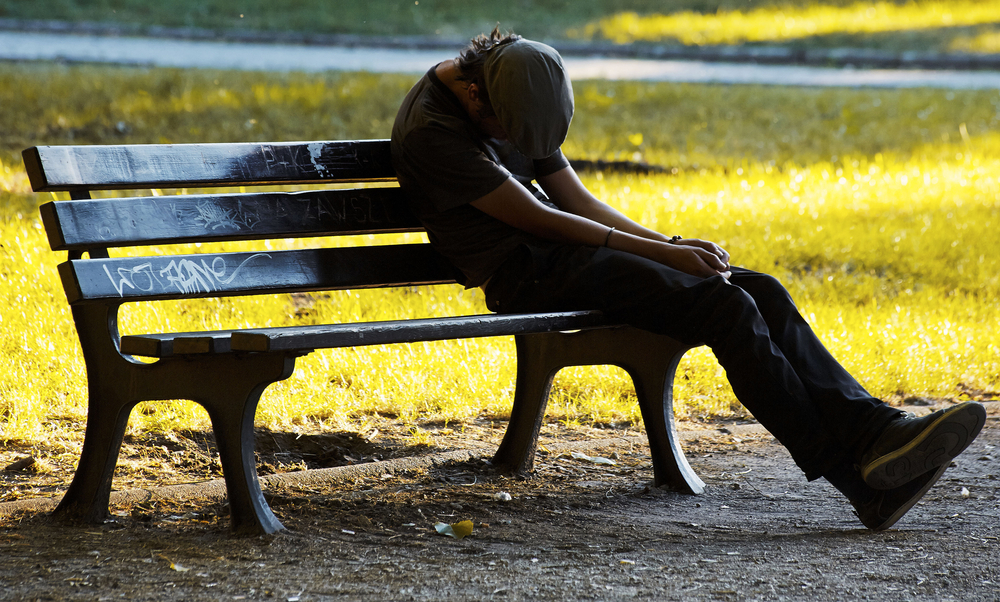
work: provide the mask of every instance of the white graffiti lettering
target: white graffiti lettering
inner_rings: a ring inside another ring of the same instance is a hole
[[[214,289],[213,280],[213,273],[203,259],[201,267],[193,261],[185,259],[181,261],[173,260],[164,268],[159,270],[159,274],[168,282],[168,286],[176,287],[181,293],[188,294],[203,292],[210,292]]]
[[[216,288],[216,283],[224,285],[232,282],[241,269],[250,261],[261,256],[270,258],[270,255],[259,253],[249,257],[238,266],[226,278],[227,268],[225,259],[221,257],[212,258],[211,267],[203,258],[200,265],[190,260],[171,261],[166,268],[160,269],[160,275],[167,280],[169,286],[175,286],[181,293],[188,294],[202,292],[210,292]]]
[[[162,290],[174,288],[183,294],[208,293],[232,282],[247,263],[261,257],[272,258],[268,253],[256,253],[243,261],[230,272],[227,267],[225,258],[216,256],[210,260],[202,259],[200,263],[189,259],[173,260],[161,269],[155,271],[151,262],[144,263],[130,268],[122,267],[116,270],[118,277],[117,281],[105,265],[104,269],[120,297],[124,297],[125,288],[146,292],[152,292],[158,287]]]
[[[121,297],[126,286],[131,289],[135,289],[146,292],[152,291],[155,285],[160,283],[153,272],[151,263],[146,263],[129,268],[119,267],[116,271],[118,275],[118,280],[117,282],[105,265],[104,270],[107,275],[120,296]]]

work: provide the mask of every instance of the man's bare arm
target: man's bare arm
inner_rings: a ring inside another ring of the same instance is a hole
[[[538,178],[538,182],[552,202],[565,211],[589,218],[607,226],[645,238],[667,242],[671,237],[645,227],[632,220],[617,210],[596,198],[583,184],[572,167],[567,167],[552,174]]]
[[[587,216],[551,208],[540,202],[516,180],[509,178],[499,188],[472,202],[472,206],[512,226],[547,240],[593,246],[605,246],[645,257],[690,274],[705,277],[721,274],[728,276],[728,264],[711,252],[697,246],[672,244],[668,242],[634,234],[623,227],[621,231],[615,226],[615,230],[610,237],[611,227]],[[634,224],[619,213],[608,207],[615,214]]]
[[[646,228],[598,199],[583,185],[573,168],[569,166],[557,172],[537,179],[551,201],[564,210],[588,218],[617,230],[652,240],[665,242],[671,240],[665,234]],[[676,244],[699,247],[713,254],[726,264],[727,271],[730,259],[729,253],[714,242],[687,238],[676,242]]]

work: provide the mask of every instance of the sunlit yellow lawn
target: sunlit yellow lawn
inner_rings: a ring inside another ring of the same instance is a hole
[[[759,7],[749,4],[742,10],[720,10],[715,13],[685,11],[656,13],[622,12],[571,30],[569,36],[581,38],[601,38],[622,44],[634,42],[668,42],[692,45],[725,45],[751,43],[784,43],[807,39],[825,45],[822,36],[846,37],[906,33],[923,40],[922,46],[911,50],[942,50],[984,52],[1000,52],[1000,7],[994,2],[978,0],[921,0],[902,3],[884,1],[858,2],[847,5],[820,3],[805,5],[766,5]],[[871,36],[867,41],[860,38],[848,45],[868,46],[873,43]],[[927,42],[936,41],[935,36],[948,40],[943,48]],[[874,42],[875,46],[892,45],[884,41]]]
[[[530,38],[558,41],[568,38],[593,38],[624,43],[635,41],[678,44],[764,44],[809,47],[854,47],[902,52],[948,51],[999,52],[1000,16],[995,0],[660,0],[601,0],[493,2],[458,0],[334,2],[315,0],[276,3],[265,0],[241,0],[238,11],[224,3],[208,3],[197,0],[173,0],[157,3],[144,0],[115,0],[112,12],[105,2],[70,2],[66,0],[6,0],[0,6],[0,17],[81,22],[116,22],[126,26],[190,27],[250,33],[255,30],[388,36],[406,35],[466,39],[500,25]]]
[[[979,397],[1000,391],[1000,266],[995,250],[1000,217],[1000,94],[991,92],[804,90],[773,88],[577,82],[578,114],[565,150],[572,157],[633,158],[678,168],[673,175],[586,174],[584,180],[597,194],[635,218],[665,232],[715,239],[728,247],[737,263],[781,277],[832,352],[874,393],[897,403],[907,396]],[[10,67],[0,70],[0,99],[31,95],[45,120],[32,120],[28,112],[0,118],[0,128],[14,140],[37,139],[38,143],[351,138],[382,137],[407,82],[397,77],[154,72],[115,69]],[[509,412],[514,381],[513,344],[506,338],[325,351],[302,358],[293,378],[267,389],[257,417],[262,424],[280,429],[319,425],[362,429],[378,412],[417,426],[427,420],[459,422],[478,416],[504,416]],[[86,410],[85,374],[69,312],[54,266],[63,258],[48,250],[36,206],[51,197],[32,195],[11,147],[0,169],[0,281],[3,366],[0,370],[0,438],[34,441],[79,438]],[[222,301],[199,300],[127,308],[121,321],[126,332],[349,321],[485,312],[480,292],[449,286],[391,291],[347,291],[294,300],[286,296]],[[550,417],[571,422],[640,422],[629,383],[616,368],[582,368],[561,372],[550,407]],[[710,351],[701,348],[688,354],[676,384],[680,415],[694,418],[740,412]],[[132,428],[204,427],[208,419],[195,405],[161,403],[133,416]],[[72,87],[89,85],[97,100],[38,92]],[[327,239],[308,244],[341,244]]]

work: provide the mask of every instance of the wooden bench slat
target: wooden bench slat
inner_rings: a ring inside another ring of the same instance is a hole
[[[154,333],[122,336],[120,342],[120,351],[124,354],[137,356],[162,358],[177,355],[219,353],[230,352],[231,330],[176,333]]]
[[[85,259],[70,260],[59,265],[60,275],[70,303],[158,300],[327,290],[454,283],[455,269],[428,244],[416,244],[278,251]]]
[[[230,186],[293,183],[297,184],[343,182],[382,181],[395,179],[388,143],[384,140],[274,143],[232,143],[165,145],[38,146],[27,149],[21,154],[34,192],[113,189],[175,188]]]
[[[485,337],[580,329],[604,325],[604,313],[596,311],[580,311],[531,314],[496,314],[443,318],[434,318],[352,324],[316,325],[233,331],[231,345],[232,351],[248,351],[269,352],[282,351],[299,352],[304,350],[466,338]]]
[[[604,315],[597,311],[576,311],[533,314],[497,314],[359,323],[316,325],[177,333],[157,333],[122,336],[121,351],[128,354],[162,358],[174,355],[209,353],[248,352],[302,352],[319,349],[411,342],[512,335],[542,332],[575,330],[600,326],[606,323]]]
[[[109,247],[294,237],[423,231],[422,226],[406,205],[402,192],[398,187],[361,189],[214,195],[168,196],[49,202],[40,207],[52,250],[85,250],[94,246]]]

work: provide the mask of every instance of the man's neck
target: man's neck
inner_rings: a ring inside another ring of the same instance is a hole
[[[506,140],[507,138],[495,116],[489,117],[483,117],[483,104],[477,100],[476,92],[479,88],[474,88],[472,84],[459,78],[460,72],[457,59],[443,62],[436,66],[434,72],[439,81],[452,92],[477,130],[485,137],[501,140]]]
[[[440,81],[455,95],[463,106],[465,106],[464,98],[467,96],[465,92],[467,84],[457,78],[460,74],[456,59],[440,62],[435,69],[435,74]]]

